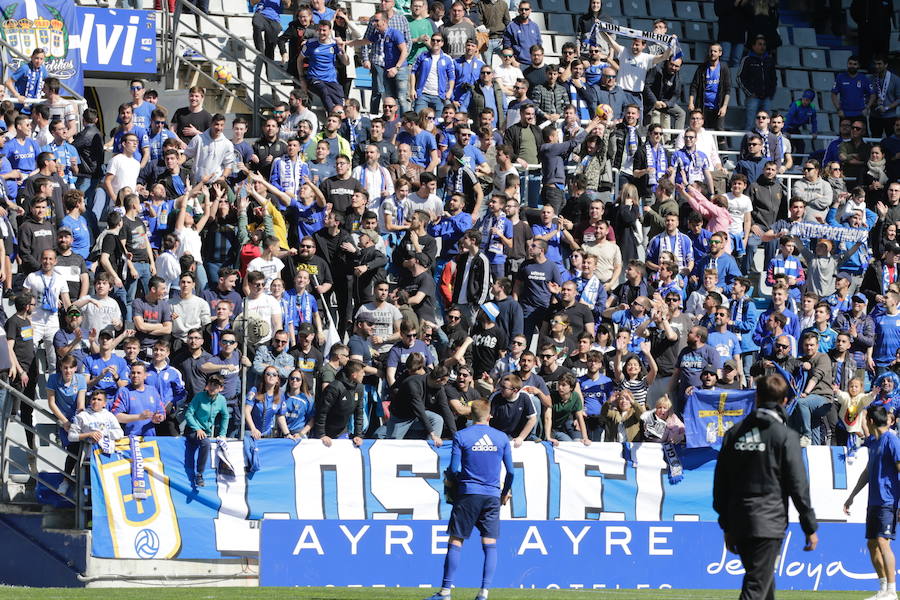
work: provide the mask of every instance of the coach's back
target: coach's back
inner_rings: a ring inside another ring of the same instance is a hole
[[[501,490],[501,464],[505,462],[509,468],[512,464],[511,447],[508,436],[499,430],[485,424],[474,424],[456,433],[453,440],[451,460],[451,471],[457,474],[460,494],[474,494],[495,496],[499,497]]]

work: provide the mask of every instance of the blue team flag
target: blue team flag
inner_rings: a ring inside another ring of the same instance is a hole
[[[718,448],[726,431],[748,416],[755,407],[755,390],[736,390],[714,389],[712,390],[695,390],[687,399],[684,412],[684,418],[686,437],[687,448],[712,447]]]

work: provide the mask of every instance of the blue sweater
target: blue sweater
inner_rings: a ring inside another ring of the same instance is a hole
[[[451,456],[450,471],[456,475],[460,495],[473,494],[492,496],[501,496],[511,489],[515,471],[511,454],[511,445],[506,434],[488,425],[474,424],[456,433],[453,440]],[[500,481],[501,463],[506,467],[506,474],[502,489]]]
[[[817,134],[817,110],[813,102],[808,106],[803,106],[802,100],[797,100],[791,104],[786,116],[784,130],[790,133],[798,133],[805,125],[810,125],[812,134]]]
[[[522,65],[531,66],[530,49],[532,45],[542,45],[541,31],[538,25],[529,19],[523,23],[518,22],[518,19],[513,19],[508,25],[502,36],[503,49],[512,48],[516,55],[516,60]]]

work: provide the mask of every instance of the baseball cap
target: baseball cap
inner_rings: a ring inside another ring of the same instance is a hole
[[[738,371],[738,366],[737,362],[733,359],[726,360],[723,366],[723,369],[730,369],[734,371]]]
[[[849,273],[841,271],[842,272],[838,272],[835,276],[836,279],[844,279],[848,281],[852,281],[852,277]]]
[[[98,337],[116,338],[116,334],[115,329],[111,326],[107,326],[109,327],[104,328],[99,332]]]
[[[703,374],[710,373],[714,375],[718,376],[717,370],[710,366],[704,367],[701,372],[701,376]]]
[[[303,335],[307,335],[315,333],[314,326],[310,323],[301,323],[298,328],[298,334]]]
[[[480,306],[481,309],[492,322],[496,322],[497,318],[499,315],[499,309],[496,303],[492,302],[486,302]]]
[[[900,245],[892,242],[884,245],[883,252],[890,252],[894,254],[900,254]]]
[[[361,235],[366,235],[373,243],[377,241],[380,237],[374,230],[370,229],[359,229],[358,232]]]
[[[450,148],[450,152],[458,161],[462,162],[465,156],[463,146],[456,144]]]
[[[815,93],[812,89],[808,89],[802,93],[802,98],[805,99],[811,100],[815,99]]]
[[[429,267],[431,263],[430,259],[427,254],[420,252],[413,252],[409,257],[415,259],[418,263],[424,267]]]
[[[73,236],[73,232],[71,228],[69,227],[64,226],[57,229],[57,236],[64,235],[66,235]]]
[[[72,305],[70,305],[66,311],[65,315],[70,316],[81,316],[82,312],[80,308],[76,306]]]
[[[358,315],[356,319],[357,323],[365,323],[374,324],[375,322],[369,313],[363,313]]]
[[[853,302],[864,303],[868,304],[868,299],[864,294],[860,293],[857,293],[852,296],[852,300]]]

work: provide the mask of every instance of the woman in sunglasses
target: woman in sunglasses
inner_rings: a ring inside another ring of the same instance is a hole
[[[275,437],[278,432],[287,438],[290,434],[285,417],[285,405],[281,391],[281,381],[277,368],[269,366],[265,369],[258,387],[254,386],[249,391],[244,407],[244,416],[246,425],[252,437],[257,440],[263,437]]]

